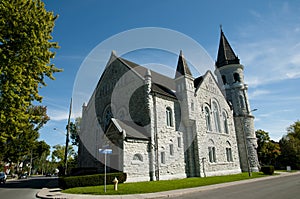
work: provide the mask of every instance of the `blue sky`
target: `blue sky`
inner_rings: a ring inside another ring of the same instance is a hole
[[[63,132],[67,123],[69,105],[77,72],[85,59],[97,45],[119,33],[136,28],[151,27],[165,28],[182,33],[196,41],[204,48],[214,61],[217,55],[220,33],[220,24],[222,24],[223,30],[231,45],[245,67],[245,80],[249,87],[249,96],[252,109],[259,109],[254,113],[256,129],[262,129],[269,132],[271,138],[277,141],[286,133],[286,128],[299,119],[300,105],[300,96],[299,92],[300,78],[300,1],[262,1],[258,0],[248,1],[219,1],[215,0],[205,1],[189,0],[185,1],[171,0],[154,0],[150,1],[132,0],[125,1],[91,0],[82,1],[76,0],[67,0],[61,1],[45,0],[46,9],[59,15],[53,34],[53,40],[58,42],[61,48],[56,51],[56,57],[51,61],[59,68],[63,68],[64,72],[55,74],[56,81],[47,80],[48,86],[40,89],[40,93],[44,98],[42,104],[48,107],[48,114],[51,119],[40,132],[40,138],[52,146],[65,143],[65,137]],[[177,56],[166,56],[168,64],[176,67]],[[103,55],[107,61],[112,50],[117,49],[108,49]],[[128,56],[136,61],[140,61],[139,59],[129,54]],[[189,59],[188,55],[184,51],[185,57]],[[54,132],[53,127],[60,130]],[[73,118],[77,116],[73,114]]]

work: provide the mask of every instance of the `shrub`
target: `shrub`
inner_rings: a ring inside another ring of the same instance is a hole
[[[103,185],[104,183],[104,174],[97,174],[93,175],[80,176],[60,177],[59,180],[59,187],[63,189],[71,188],[76,187],[92,186]],[[109,184],[113,184],[112,181],[116,176],[118,180],[120,184],[121,183],[125,182],[127,177],[126,173],[109,173],[107,174],[106,175],[106,183]]]
[[[274,166],[270,166],[272,165],[268,166],[262,166],[261,169],[262,172],[267,175],[273,175],[274,173]]]

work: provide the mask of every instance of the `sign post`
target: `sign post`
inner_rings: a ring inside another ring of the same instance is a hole
[[[112,154],[112,149],[99,149],[99,152],[102,154],[104,154],[104,162],[105,160],[104,167],[104,190],[106,193],[106,155],[108,154]]]

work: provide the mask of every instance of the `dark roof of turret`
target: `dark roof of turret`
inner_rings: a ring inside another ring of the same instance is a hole
[[[188,75],[192,76],[191,72],[189,68],[183,55],[182,50],[180,50],[180,54],[178,60],[177,68],[176,71],[175,78],[177,78],[183,75]]]
[[[240,64],[239,58],[236,56],[234,52],[224,34],[221,28],[221,33],[219,47],[218,51],[217,60],[215,64],[217,68],[219,68],[225,65],[234,64]]]

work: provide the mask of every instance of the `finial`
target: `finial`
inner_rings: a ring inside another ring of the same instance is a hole
[[[220,24],[220,31],[223,32],[222,29],[222,24]]]
[[[112,50],[111,55],[116,56],[116,51],[114,50]]]

